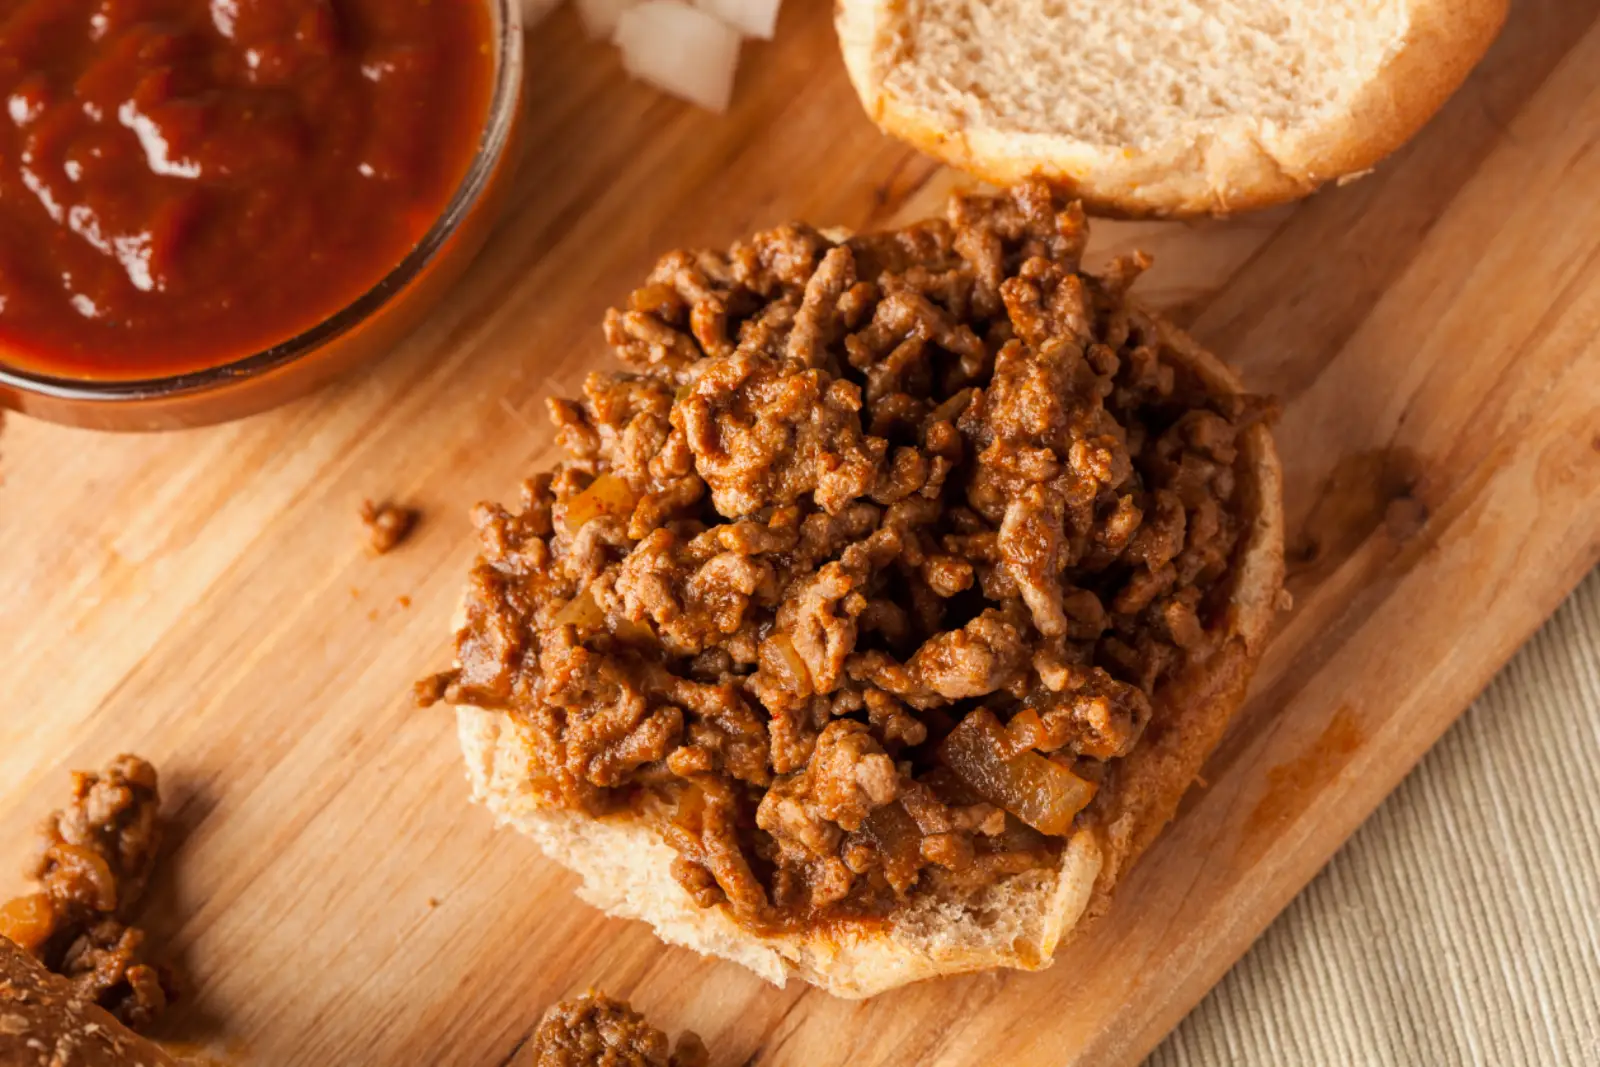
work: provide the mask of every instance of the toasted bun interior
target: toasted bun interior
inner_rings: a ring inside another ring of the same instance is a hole
[[[1323,182],[1365,170],[1410,138],[1455,90],[1492,40],[1505,16],[1507,0],[1091,0],[839,0],[838,27],[847,67],[870,116],[887,131],[986,179],[1007,184],[1037,174],[1064,186],[1094,209],[1124,215],[1182,215],[1239,210],[1303,196]]]

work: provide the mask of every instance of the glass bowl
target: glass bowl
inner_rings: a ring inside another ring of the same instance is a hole
[[[489,0],[497,49],[495,80],[483,132],[469,169],[437,220],[401,262],[353,303],[306,331],[259,353],[211,368],[142,380],[90,380],[56,377],[0,365],[0,407],[54,422],[105,430],[146,431],[199,426],[231,420],[279,406],[392,349],[442,297],[482,247],[508,191],[522,109],[524,53],[520,0]]]

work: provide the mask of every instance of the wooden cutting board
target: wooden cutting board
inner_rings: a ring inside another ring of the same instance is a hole
[[[1293,207],[1212,224],[1098,225],[1099,253],[1142,245],[1158,257],[1141,290],[1282,400],[1292,612],[1286,616],[1245,709],[1173,828],[1127,882],[1110,916],[1062,952],[1053,970],[932,982],[860,1004],[765,985],[740,969],[660,946],[643,926],[604,919],[571,896],[573,880],[469,804],[448,714],[411,708],[409,682],[447,662],[447,620],[473,549],[466,513],[476,500],[513,497],[518,480],[551,457],[542,399],[604,361],[598,321],[663,250],[685,244],[722,245],[745,231],[794,217],[864,228],[936,212],[955,178],[876,132],[861,115],[836,58],[826,4],[789,3],[776,43],[748,46],[732,114],[700,115],[624,79],[610,50],[584,41],[569,11],[532,34],[531,138],[519,191],[498,235],[447,305],[386,363],[312,399],[232,426],[149,437],[100,436],[12,418],[0,445],[0,856],[23,856],[32,823],[62,796],[67,772],[133,749],[163,768],[176,840],[152,902],[154,938],[178,959],[193,991],[168,1028],[228,1061],[271,1065],[502,1065],[524,1061],[529,1032],[547,1003],[594,983],[631,999],[666,1028],[699,1030],[723,1065],[1110,1065],[1136,1062],[1192,1006],[1377,804],[1600,555],[1600,11],[1592,0],[1520,0],[1494,53],[1425,134],[1372,176]],[[395,497],[427,511],[416,539],[388,557],[370,557],[356,514],[363,497]]]

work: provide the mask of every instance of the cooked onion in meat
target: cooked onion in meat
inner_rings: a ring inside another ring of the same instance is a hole
[[[637,497],[626,481],[614,474],[602,474],[591,483],[588,488],[567,502],[564,510],[565,522],[569,532],[576,533],[588,522],[601,518],[625,518],[631,513],[637,502]]]
[[[974,792],[1042,833],[1057,836],[1067,834],[1076,815],[1093,800],[1095,786],[1038,753],[1025,750],[1008,755],[1011,746],[1004,730],[990,712],[980,709],[969,714],[947,737],[939,750],[943,760]]]
[[[622,52],[623,64],[629,74],[714,112],[725,111],[731,96],[741,41],[738,30],[716,17],[679,0],[646,0],[625,10],[618,19],[614,39]]]

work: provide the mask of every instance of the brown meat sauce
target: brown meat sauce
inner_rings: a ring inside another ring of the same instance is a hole
[[[1207,660],[1223,638],[1230,569],[1242,536],[1239,433],[1267,412],[1264,401],[1211,392],[1169,356],[1155,322],[1124,299],[1143,261],[1120,261],[1101,277],[1079,269],[1088,230],[1079,209],[1034,183],[1000,196],[956,196],[945,220],[838,242],[802,224],[765,232],[725,253],[673,252],[606,322],[606,336],[628,371],[591,373],[581,396],[549,403],[567,459],[526,483],[518,512],[484,504],[474,515],[484,548],[471,576],[456,670],[421,692],[513,714],[530,740],[535,783],[548,802],[597,814],[627,809],[659,813],[679,883],[703,906],[726,905],[741,922],[767,929],[889,913],[916,887],[976,888],[1057,861],[1064,837],[1099,813],[1092,801],[1151,720],[1151,694],[1185,665]]]
[[[652,1026],[644,1017],[625,1003],[598,992],[592,993],[557,1004],[547,1011],[533,1037],[531,1067],[707,1067],[709,1060],[706,1049],[696,1034],[686,1031],[672,1049],[666,1034]]]
[[[147,959],[144,931],[130,925],[152,872],[161,841],[157,771],[150,764],[134,756],[120,756],[99,773],[75,772],[69,806],[52,813],[40,827],[39,849],[27,872],[39,885],[39,890],[0,906],[0,933],[40,960],[50,970],[67,978],[84,998],[93,1000],[130,1028],[143,1028],[165,1009],[172,995],[171,981]]]

